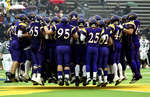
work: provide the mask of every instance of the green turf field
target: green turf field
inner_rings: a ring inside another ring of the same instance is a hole
[[[78,87],[78,88],[73,85],[72,85],[68,87],[60,87],[56,85],[52,84],[47,84],[44,86],[32,86],[32,83],[26,83],[22,82],[16,83],[3,83],[3,80],[5,76],[4,73],[4,71],[0,70],[0,96],[3,97],[150,97],[150,68],[146,68],[148,69],[142,69],[142,71],[143,79],[134,84],[129,84],[130,79],[131,81],[132,74],[129,68],[127,71],[128,80],[127,80],[123,82],[118,86],[114,86],[114,84],[109,85],[105,88],[101,88],[94,86],[90,85],[86,87],[81,87],[83,86]]]

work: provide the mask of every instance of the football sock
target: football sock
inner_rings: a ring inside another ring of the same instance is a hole
[[[86,75],[86,65],[83,65],[82,69],[83,75],[84,78]]]
[[[119,63],[118,65],[119,73],[120,77],[123,77],[122,65]]]
[[[118,68],[116,63],[114,63],[113,66],[114,73],[114,77],[118,77]]]
[[[65,70],[64,72],[65,74],[65,78],[69,79],[69,70]]]
[[[97,72],[93,72],[93,80],[96,80]]]
[[[30,69],[30,67],[31,61],[27,60],[25,63],[25,74],[27,75]]]
[[[80,70],[80,65],[76,65],[75,68],[75,75],[78,76],[79,76]]]
[[[87,72],[87,79],[91,78],[90,77],[90,72]]]
[[[62,71],[58,71],[58,79],[60,79],[61,78],[62,80]]]
[[[104,76],[104,83],[108,82],[107,81],[107,76]]]
[[[103,81],[102,80],[102,76],[98,76],[99,82],[102,83]]]

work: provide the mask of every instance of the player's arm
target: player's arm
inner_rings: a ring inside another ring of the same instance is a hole
[[[78,39],[78,37],[77,28],[75,27],[73,27],[71,31],[72,35],[72,36],[74,39]]]
[[[123,31],[128,34],[131,35],[133,34],[134,29],[132,28],[128,29],[124,29]]]
[[[22,30],[18,30],[18,34],[16,35],[20,38],[25,37],[30,37],[30,34],[28,32],[24,33],[23,32]]]
[[[127,34],[132,35],[134,31],[135,25],[133,24],[127,24],[123,30],[123,32],[125,32]]]
[[[109,39],[109,41],[108,46],[109,46],[113,45],[113,40],[110,36]]]
[[[30,37],[32,36],[28,33],[26,33],[21,36],[23,37]]]
[[[81,41],[85,41],[86,37],[86,31],[87,33],[86,29],[82,30],[78,30],[80,33],[80,39]]]
[[[56,29],[57,29],[56,25],[52,26],[49,30],[48,27],[49,26],[44,26],[44,30],[46,34],[55,34]]]
[[[11,28],[12,27],[9,27],[6,33],[6,34],[10,34]]]
[[[112,34],[113,33],[115,29],[115,25],[111,24],[108,26],[109,31],[110,29],[110,34]]]

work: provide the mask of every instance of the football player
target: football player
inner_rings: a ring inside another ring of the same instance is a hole
[[[99,49],[99,60],[98,64],[99,62],[98,67],[98,82],[97,86],[101,86],[104,87],[108,84],[107,82],[108,70],[108,66],[107,66],[108,64],[109,50],[108,46],[111,45],[112,45],[111,30],[106,28],[105,25],[104,21],[102,19],[99,24],[100,28],[102,28],[102,32],[100,33],[100,37],[99,46],[100,44]],[[101,70],[103,69],[104,78],[102,78],[102,74]],[[102,80],[103,79],[105,80]]]
[[[71,45],[71,67],[70,65],[71,73],[71,83],[74,83],[75,81],[75,69],[76,59],[76,55],[77,49],[75,48],[78,48],[78,44],[77,40],[76,40],[72,38],[71,39],[70,41]],[[69,16],[69,24],[75,27],[79,25],[77,24],[78,22],[78,13],[76,11],[72,11]]]
[[[149,64],[148,55],[149,46],[149,42],[143,34],[140,39],[140,58],[142,66],[142,68],[143,68],[147,67],[145,65],[147,61],[147,64]]]
[[[49,83],[57,83],[56,78],[57,80],[56,76],[57,78],[57,72],[56,57],[56,37],[55,36],[57,35],[53,34],[55,35],[48,35],[47,33],[48,37],[47,39],[46,37],[47,41],[46,39],[47,45],[47,50],[49,53],[48,60],[49,58],[49,65],[45,67],[48,67],[46,68],[48,80]],[[49,24],[47,21],[48,30],[50,30],[52,26],[53,26],[59,23],[60,21],[60,19],[58,17],[54,16],[50,22],[49,20]],[[47,20],[48,22],[48,19]],[[49,72],[50,71],[52,72]]]
[[[85,80],[86,78],[86,70],[85,59],[86,55],[85,57],[86,51],[86,44],[85,40],[83,41],[80,40],[80,38],[82,31],[86,32],[85,25],[85,19],[83,18],[79,18],[78,23],[78,33],[79,37],[76,41],[77,43],[74,49],[75,49],[76,53],[75,51],[75,58],[76,56],[75,61],[75,65],[76,63],[75,70],[75,74],[76,78],[75,85],[78,86],[79,86],[80,80],[79,76],[80,72],[81,65],[82,67],[83,78],[81,79]]]
[[[35,22],[34,22],[30,24],[30,28],[29,33],[32,38],[31,39],[31,52],[33,64],[33,68],[32,73],[33,73],[32,75],[32,79],[31,79],[34,85],[35,84],[44,85],[43,80],[41,74],[43,64],[45,55],[45,41],[44,36],[45,38],[44,28],[42,24],[43,22],[42,17],[38,16],[35,17]]]
[[[15,74],[16,70],[19,65],[20,62],[22,62],[22,53],[21,42],[22,38],[27,36],[26,31],[26,29],[27,25],[21,21],[18,21],[17,21],[13,27],[13,31],[12,31],[9,33],[11,38],[10,45],[10,50],[9,48],[13,62],[12,64],[11,73],[9,76],[9,78],[11,81],[15,81]],[[24,15],[21,15],[20,18],[20,20],[22,20],[24,17]]]
[[[78,24],[77,25],[78,21],[78,15],[76,11],[72,11],[69,17],[70,17],[70,19],[69,24],[73,26],[77,26]]]
[[[9,73],[10,74],[12,64],[12,60],[11,55],[9,51],[10,40],[9,42],[8,37],[9,36],[6,37],[5,35],[6,41],[3,42],[0,47],[0,55],[2,56],[0,56],[2,59],[2,64],[4,69],[6,73],[6,80],[3,82],[7,83],[11,82],[9,78],[8,77]]]
[[[46,30],[48,29],[46,27],[45,30],[48,34],[56,34],[56,50],[57,60],[58,68],[57,66],[58,78],[58,83],[60,86],[64,85],[64,84],[65,81],[65,83],[68,87],[69,83],[69,73],[70,67],[69,69],[70,63],[70,56],[71,52],[70,43],[70,38],[72,37],[76,39],[78,38],[78,33],[77,35],[76,27],[74,27],[70,25],[69,26],[69,21],[67,17],[63,17],[61,20],[61,23],[59,23],[53,26],[52,27],[50,31]],[[63,83],[63,66],[64,68],[64,76],[65,74],[64,78],[64,82]]]
[[[120,19],[119,16],[112,16],[111,19],[111,25],[110,23],[109,28],[111,28],[112,32],[112,38],[114,42],[113,50],[112,54],[112,58],[114,73],[114,81],[117,83],[114,85],[117,85],[122,81],[124,77],[123,76],[122,66],[120,62],[120,57],[122,46],[121,44],[121,40],[122,30],[120,30],[119,25],[118,27]],[[118,70],[119,72],[119,77],[118,74]]]
[[[23,65],[20,67],[24,68],[24,72],[21,77],[23,81],[28,82],[29,79],[30,81],[29,72],[31,65],[31,54],[30,39],[27,37],[23,37],[22,42],[21,40],[21,44],[24,44],[22,45],[24,57],[23,60]],[[23,22],[27,25],[31,25],[30,24],[30,22],[32,22],[35,16],[36,15],[32,14],[29,16],[29,18],[25,16],[24,17],[22,21]],[[26,31],[28,30],[28,26],[26,27]],[[26,33],[28,32],[26,32],[24,32]]]
[[[129,45],[128,40],[128,35],[127,34],[122,32],[122,37],[121,41],[122,47],[120,61],[122,66],[124,79],[123,80],[127,79],[127,77],[125,73],[127,72],[125,72],[126,70],[127,61],[126,58],[129,58],[127,57],[128,47],[128,43]],[[121,24],[119,25],[125,25],[123,24],[127,23],[127,16],[125,15],[126,16],[122,16],[121,19]],[[128,63],[129,63],[129,62],[128,61]]]
[[[102,30],[101,28],[97,28],[97,24],[96,19],[92,18],[90,18],[89,21],[89,26],[91,27],[87,28],[86,27],[86,31],[85,38],[87,38],[86,42],[87,41],[86,57],[86,66],[87,78],[86,82],[83,82],[84,87],[85,86],[88,85],[91,80],[90,71],[90,64],[92,64],[93,68],[93,85],[96,85],[97,67],[98,55],[98,46],[99,46],[98,44],[100,36],[100,34]]]
[[[131,68],[133,73],[133,78],[130,83],[134,83],[142,78],[142,76],[140,72],[140,67],[139,52],[139,48],[140,46],[138,34],[139,34],[140,24],[140,20],[137,19],[137,17],[136,13],[130,13],[129,12],[128,17],[129,22],[128,22],[124,25],[123,32],[128,34],[129,36],[129,40],[127,41],[130,41],[129,46],[129,51],[128,55],[129,54],[128,56],[131,64]]]

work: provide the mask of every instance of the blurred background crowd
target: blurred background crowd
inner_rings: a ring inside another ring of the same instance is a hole
[[[89,18],[91,13],[89,7],[90,9],[90,5],[91,5],[95,6],[93,11],[96,10],[97,5],[98,5],[100,9],[102,6],[102,11],[104,10],[105,13],[103,14],[100,12],[96,14],[100,14],[101,16],[106,18],[110,16],[108,15],[113,15],[113,14],[121,16],[125,15],[132,11],[131,7],[136,6],[137,6],[136,3],[132,2],[127,2],[127,3],[123,8],[120,2],[122,0],[116,0],[118,2],[116,3],[115,3],[114,7],[106,8],[108,4],[108,1],[111,3],[111,0],[4,0],[0,0],[0,41],[2,42],[4,39],[4,34],[7,30],[11,22],[12,23],[15,19],[15,15],[20,14],[26,14],[33,13],[37,15],[39,15],[43,17],[50,17],[56,16],[60,17],[64,16],[68,14],[72,11],[74,10],[85,16],[87,18]],[[141,33],[143,33],[149,40],[150,36],[150,27],[148,26],[142,28]],[[108,9],[112,9],[111,12],[106,13],[105,10],[110,10]],[[113,4],[115,0],[112,0]],[[73,6],[73,8],[70,8],[70,6]],[[131,0],[126,0],[129,1]],[[70,1],[70,3],[68,2]]]
[[[33,14],[38,15],[44,17],[50,17],[50,18],[54,16],[62,17],[63,16],[66,14],[67,14],[72,10],[67,9],[67,6],[65,6],[65,0],[1,0],[0,3],[0,41],[2,42],[4,40],[3,37],[6,30],[7,32],[7,30],[9,26],[15,19],[15,15],[20,14],[26,14],[26,15],[30,13],[35,13]],[[10,6],[8,4],[9,2]]]

